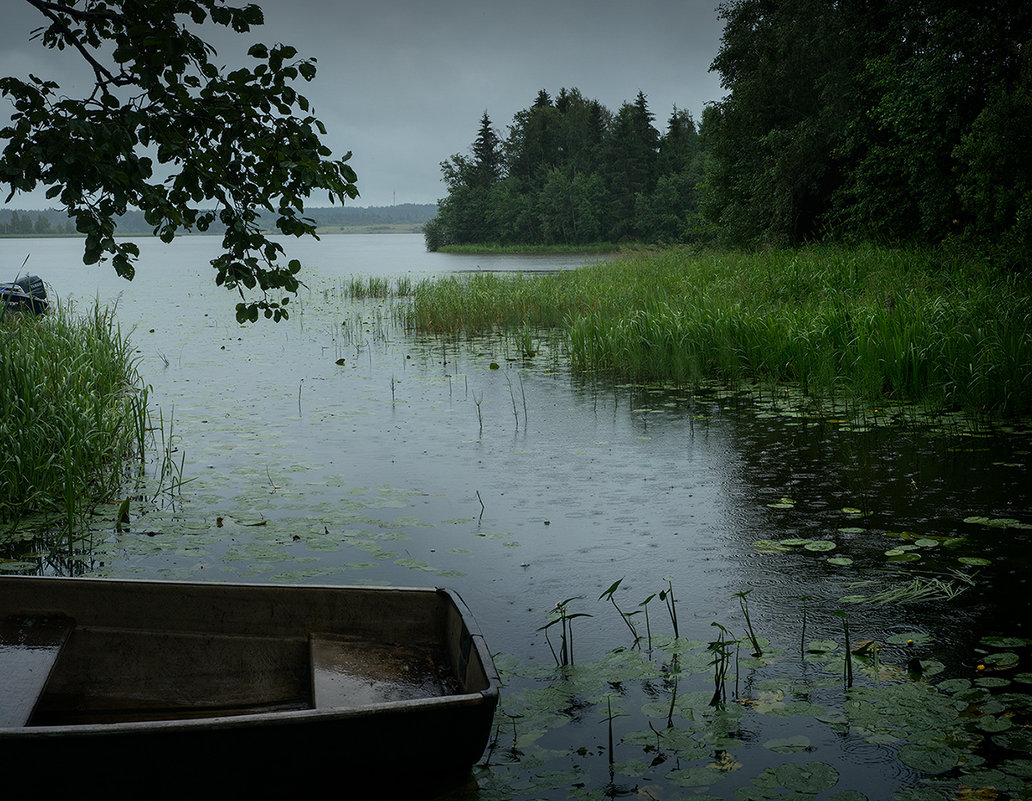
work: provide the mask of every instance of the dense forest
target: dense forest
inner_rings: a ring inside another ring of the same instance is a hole
[[[331,227],[409,225],[420,225],[435,216],[437,210],[435,204],[416,204],[407,203],[390,206],[376,207],[320,207],[306,209],[306,215],[315,221],[318,227]],[[64,209],[29,210],[15,209],[0,209],[0,235],[18,236],[76,235],[74,222]],[[131,211],[118,218],[118,234],[152,233],[154,227],[147,223],[141,211]],[[266,227],[270,229],[274,228],[274,217],[269,215]],[[214,222],[208,232],[219,233],[221,228]]]
[[[733,0],[719,7],[726,27],[712,68],[720,75],[725,96],[705,109],[699,122],[675,107],[660,131],[643,92],[613,113],[574,89],[563,89],[554,98],[542,90],[530,107],[516,114],[503,139],[485,111],[469,155],[456,155],[441,165],[448,192],[425,231],[429,249],[460,243],[569,244],[605,241],[682,242],[713,241],[729,245],[794,244],[832,239],[914,243],[967,242],[1011,264],[1028,266],[1032,240],[1032,6],[1023,0],[962,4],[949,0],[888,0],[874,5],[856,0]]]

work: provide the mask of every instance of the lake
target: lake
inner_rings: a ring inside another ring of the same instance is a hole
[[[387,300],[352,302],[343,288],[353,275],[419,279],[472,269],[541,271],[576,268],[592,256],[481,256],[426,253],[421,235],[347,235],[286,244],[309,268],[289,321],[237,326],[234,295],[214,286],[208,260],[217,253],[217,237],[187,237],[168,245],[143,239],[136,281],[125,283],[106,265],[81,266],[81,242],[72,239],[0,240],[5,271],[39,273],[62,303],[115,305],[118,322],[131,336],[155,411],[171,432],[178,490],[157,491],[151,464],[148,497],[131,505],[129,531],[115,532],[112,509],[80,553],[44,559],[10,550],[6,570],[116,577],[452,587],[473,610],[505,680],[496,739],[459,798],[817,798],[837,801],[952,798],[957,787],[994,788],[998,798],[1031,796],[1029,548],[1032,528],[1032,429],[1022,424],[980,429],[955,416],[926,417],[902,408],[871,409],[865,419],[800,411],[793,388],[764,391],[636,385],[570,373],[555,332],[533,331],[539,352],[528,359],[508,336],[439,339],[404,330]],[[573,659],[563,659],[558,604],[572,633]],[[844,688],[846,625],[854,687]]]

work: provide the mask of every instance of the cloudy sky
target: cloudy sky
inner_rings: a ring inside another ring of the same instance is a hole
[[[554,96],[562,87],[575,88],[613,111],[643,91],[660,128],[675,105],[699,118],[705,104],[721,98],[718,76],[708,70],[719,44],[721,27],[715,0],[305,0],[257,0],[265,11],[266,25],[248,34],[215,36],[220,62],[234,63],[253,41],[288,43],[318,60],[318,74],[313,84],[300,86],[329,130],[326,142],[338,155],[352,150],[363,206],[435,202],[445,194],[439,163],[453,154],[468,152],[485,110],[503,137],[515,113],[529,106],[542,88]],[[42,17],[23,0],[0,0],[5,18],[0,29],[0,76],[33,73],[58,80],[70,93],[82,68],[73,54],[45,51],[28,36]],[[44,199],[16,196],[10,206],[40,208],[48,205]]]

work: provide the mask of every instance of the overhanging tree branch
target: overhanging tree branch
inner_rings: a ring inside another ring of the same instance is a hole
[[[263,22],[261,10],[253,4],[237,7],[218,0],[26,0],[51,23],[38,36],[46,48],[75,50],[91,67],[96,81],[84,100],[58,96],[58,84],[35,77],[0,77],[0,90],[15,106],[8,125],[0,131],[5,146],[0,156],[0,180],[13,194],[44,187],[48,198],[58,198],[85,237],[84,263],[110,260],[117,273],[131,280],[140,250],[132,243],[114,239],[119,215],[138,207],[158,237],[167,242],[183,231],[205,231],[217,223],[223,225],[223,253],[212,261],[216,283],[241,293],[236,316],[241,322],[286,317],[289,298],[272,296],[298,291],[301,266],[295,259],[283,263],[284,248],[264,232],[261,211],[276,213],[276,231],[292,236],[315,235],[315,223],[304,215],[304,202],[317,190],[326,191],[331,203],[356,198],[357,178],[348,161],[350,153],[336,160],[320,138],[327,130],[313,114],[309,101],[290,85],[300,77],[307,82],[316,75],[315,59],[302,59],[292,46],[255,44],[246,52],[252,66],[226,71],[211,63],[212,47],[180,24],[181,18],[246,32]],[[156,179],[154,159],[167,178]]]

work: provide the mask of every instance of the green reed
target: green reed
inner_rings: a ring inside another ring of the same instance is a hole
[[[110,311],[97,308],[82,316],[74,316],[60,305],[41,318],[10,314],[0,316],[3,346],[0,350],[0,522],[16,524],[29,516],[64,523],[70,534],[81,527],[84,517],[93,506],[116,496],[133,464],[139,469],[149,428],[146,392],[137,369],[137,358]]]
[[[591,617],[592,615],[580,612],[574,613],[569,610],[569,605],[573,600],[578,600],[583,596],[574,596],[558,603],[549,614],[549,622],[536,630],[545,633],[546,641],[558,666],[564,667],[574,665],[573,619],[583,617]],[[557,653],[552,644],[547,631],[557,624],[560,628],[560,648]]]
[[[514,332],[551,327],[562,329],[569,358],[575,368],[643,381],[670,381],[690,385],[709,380],[796,385],[819,402],[850,399],[867,404],[892,400],[927,403],[992,415],[1009,415],[1032,411],[1032,398],[1026,390],[1032,380],[1032,286],[1027,277],[996,271],[974,256],[939,250],[815,247],[754,253],[706,252],[678,249],[630,255],[619,260],[546,275],[473,274],[420,281],[402,312],[405,323],[422,331],[476,335],[506,329]]]
[[[323,294],[328,298],[335,294],[351,300],[382,299],[396,297],[405,297],[412,293],[414,286],[412,279],[406,276],[402,276],[394,278],[383,276],[352,276],[340,283],[336,293],[328,292]]]

